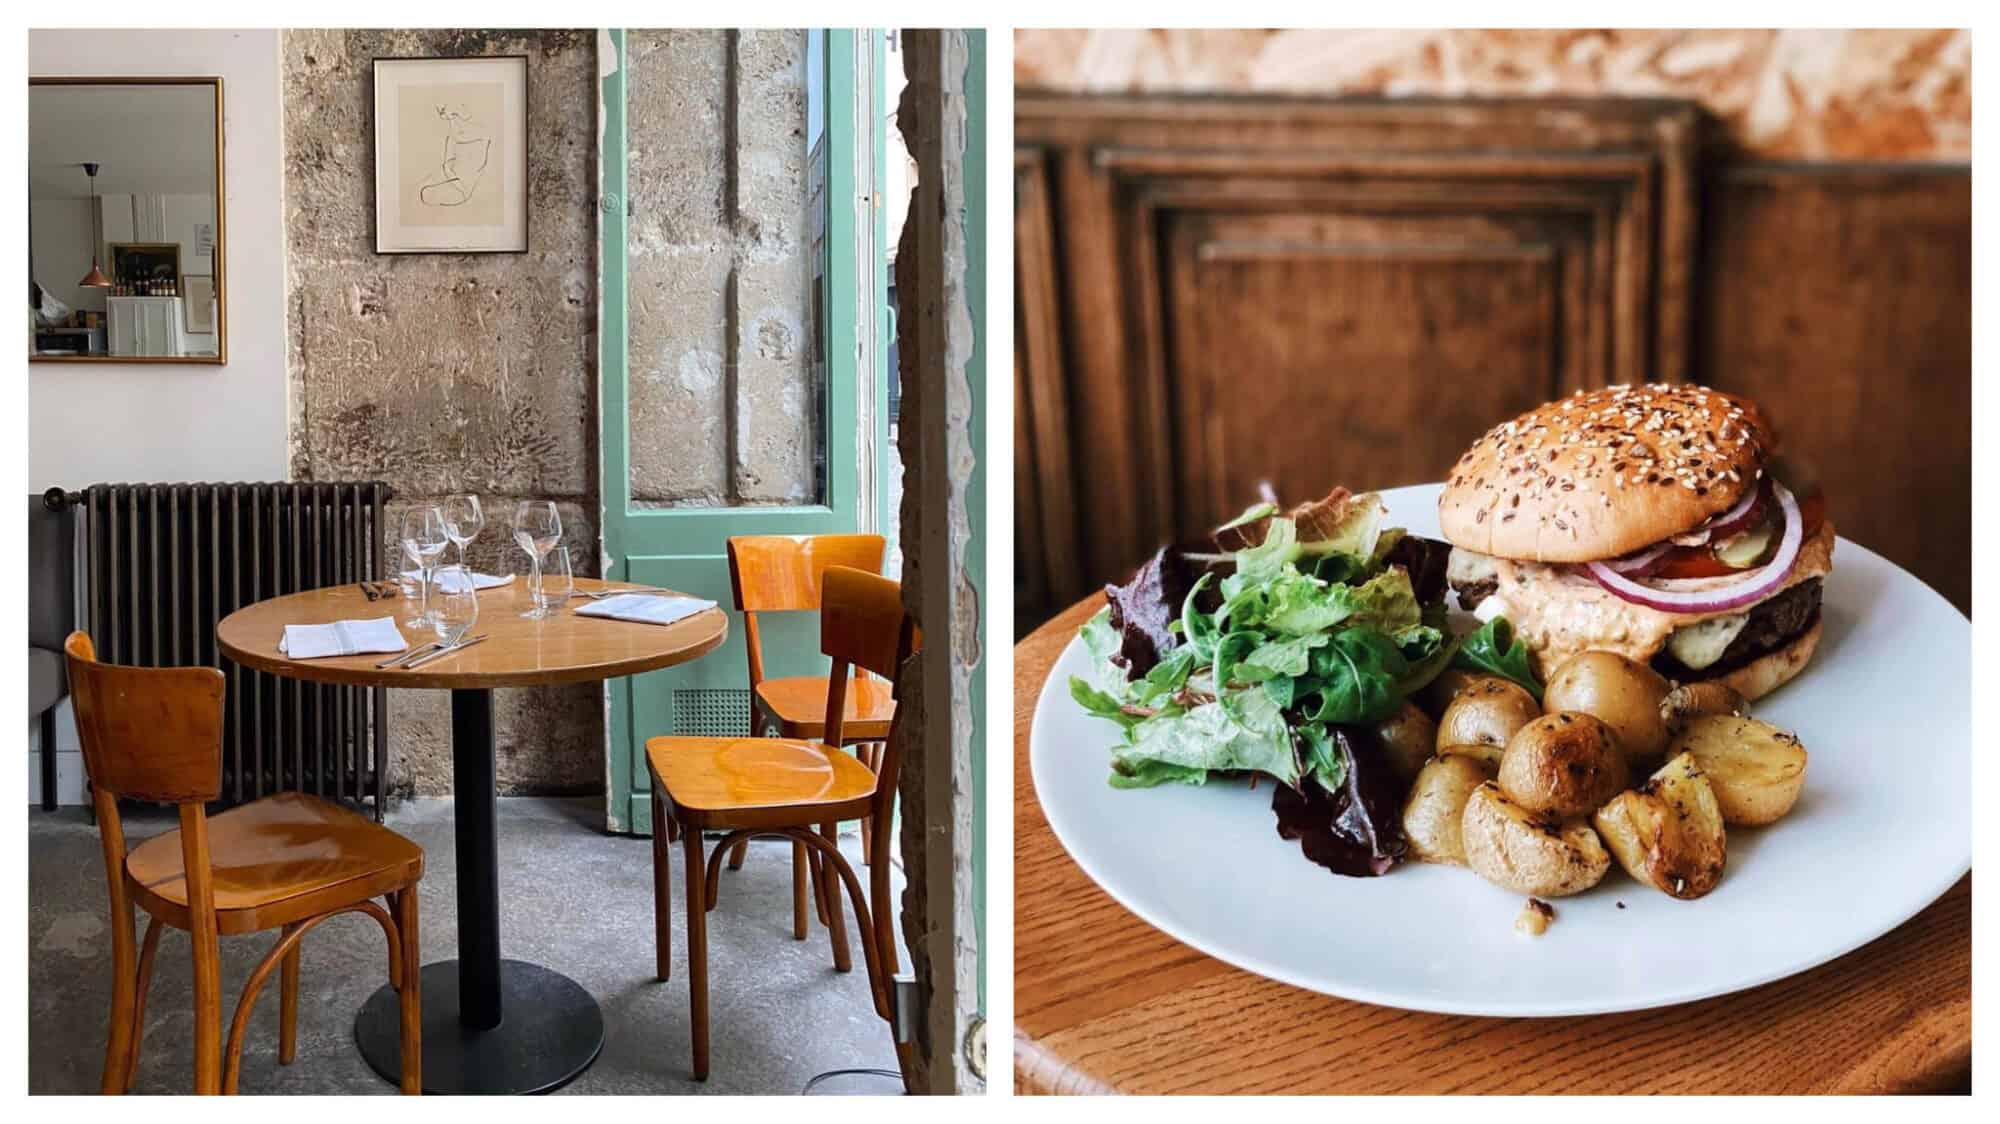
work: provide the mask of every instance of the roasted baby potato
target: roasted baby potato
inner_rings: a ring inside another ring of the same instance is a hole
[[[1660,705],[1661,718],[1669,733],[1670,740],[1678,736],[1690,720],[1709,715],[1746,715],[1749,711],[1748,701],[1736,689],[1721,681],[1702,681],[1675,686],[1663,699]]]
[[[1588,714],[1564,712],[1542,716],[1522,727],[1507,744],[1498,773],[1498,784],[1508,799],[1530,811],[1563,818],[1587,816],[1628,785],[1629,775],[1627,760],[1618,738],[1605,723]]]
[[[1526,689],[1508,679],[1484,677],[1462,689],[1446,708],[1437,730],[1437,747],[1477,743],[1504,747],[1519,729],[1542,714],[1542,709]]]
[[[1437,751],[1438,757],[1463,757],[1474,761],[1479,764],[1489,778],[1496,776],[1504,758],[1505,746],[1476,743],[1441,746]]]
[[[1808,755],[1796,736],[1757,719],[1728,715],[1711,715],[1691,719],[1673,742],[1673,754],[1689,753],[1709,782],[1726,824],[1765,825],[1782,818],[1792,807],[1802,790]]]
[[[1660,706],[1670,687],[1666,680],[1651,668],[1611,651],[1592,650],[1580,653],[1563,662],[1550,677],[1542,703],[1547,713],[1578,712],[1597,717],[1615,732],[1629,757],[1635,759],[1657,758],[1666,748],[1668,737]]]
[[[1433,753],[1435,746],[1436,726],[1432,719],[1407,700],[1397,714],[1375,726],[1374,731],[1399,778],[1407,782],[1416,776]]]
[[[1704,896],[1717,886],[1726,865],[1726,840],[1723,816],[1713,789],[1691,753],[1678,753],[1639,788],[1619,794],[1596,813],[1593,822],[1604,844],[1633,878],[1677,898],[1689,900]]]
[[[1428,761],[1417,775],[1403,809],[1402,820],[1403,830],[1411,854],[1422,861],[1465,865],[1462,829],[1464,808],[1473,791],[1490,778],[1490,771],[1473,758],[1462,756],[1443,756]]]
[[[1429,715],[1435,717],[1440,716],[1463,689],[1491,676],[1459,668],[1447,668],[1421,689],[1415,697],[1421,708]]]
[[[1515,892],[1538,897],[1555,897],[1576,894],[1599,883],[1612,861],[1591,826],[1580,819],[1565,823],[1544,814],[1534,813],[1507,799],[1496,782],[1479,784],[1467,801],[1460,830],[1468,867],[1487,880]]]

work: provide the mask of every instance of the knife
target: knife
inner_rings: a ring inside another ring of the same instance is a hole
[[[376,669],[386,669],[414,658],[440,646],[440,642],[434,641],[407,650],[375,665]]]
[[[478,644],[488,638],[488,634],[482,634],[461,641],[454,645],[431,652],[405,665],[403,669],[407,670],[416,668],[433,660],[456,652],[464,648]]]

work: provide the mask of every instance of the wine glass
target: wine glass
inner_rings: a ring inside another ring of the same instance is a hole
[[[551,549],[544,567],[543,580],[544,601],[551,612],[576,595],[571,550],[569,546],[559,544]]]
[[[439,589],[438,603],[431,615],[432,626],[444,647],[452,647],[460,643],[476,622],[478,614],[478,601],[470,570],[461,564],[445,566],[436,572]]]
[[[561,539],[561,522],[555,504],[549,501],[521,501],[514,511],[513,527],[515,542],[529,555],[531,563],[530,588],[532,607],[522,615],[525,619],[541,619],[550,614],[542,588],[542,559]]]
[[[483,528],[483,513],[478,496],[469,493],[449,496],[442,507],[447,535],[458,548],[459,565],[464,566],[468,564],[466,550],[469,543],[475,540]]]
[[[412,626],[424,627],[429,625],[429,593],[433,572],[449,541],[440,509],[434,505],[406,509],[401,522],[402,543],[405,554],[416,563],[420,572],[420,601],[417,615],[403,622]]]

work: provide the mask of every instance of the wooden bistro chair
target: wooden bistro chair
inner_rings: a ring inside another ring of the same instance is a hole
[[[709,1068],[708,999],[705,916],[715,903],[720,860],[736,843],[757,835],[787,838],[818,857],[812,869],[815,900],[828,919],[836,970],[852,970],[839,890],[844,884],[855,911],[874,1004],[885,1021],[891,1018],[892,978],[897,968],[888,830],[874,832],[870,843],[870,889],[867,895],[837,846],[837,821],[872,815],[878,824],[890,823],[900,764],[892,716],[878,770],[839,749],[845,733],[850,667],[891,679],[920,642],[915,623],[904,610],[897,582],[853,568],[831,567],[823,575],[821,651],[834,659],[823,709],[822,738],[655,737],[647,742],[647,758],[656,807],[665,808],[679,825],[685,863],[693,1070],[695,1080],[706,1080]],[[657,979],[671,978],[670,857],[666,833],[653,832]],[[727,832],[704,863],[702,836],[709,828]],[[897,1044],[899,1060],[908,1076],[907,1046]]]
[[[829,567],[846,567],[879,574],[886,547],[884,537],[868,533],[807,536],[735,536],[726,542],[734,604],[744,618],[751,700],[751,735],[823,740],[827,677],[765,678],[758,613],[820,610],[823,575]],[[856,754],[871,770],[879,768],[880,752],[895,710],[889,683],[863,674],[850,679],[838,746],[854,745]],[[815,858],[803,845],[795,845],[793,855],[794,939],[807,939],[806,886]],[[864,855],[872,855],[873,817],[860,821]],[[729,869],[741,869],[748,843],[746,838],[729,855]]]
[[[424,853],[409,839],[333,803],[300,793],[277,794],[209,817],[204,803],[220,796],[225,675],[211,667],[143,668],[99,663],[90,636],[78,630],[65,643],[75,710],[109,881],[115,979],[101,1092],[129,1093],[137,1067],[151,970],[163,925],[189,932],[193,949],[195,1093],[236,1093],[244,1033],[255,1000],[273,968],[282,964],[279,1061],[288,1065],[295,1057],[301,939],[315,926],[340,913],[361,912],[375,919],[387,937],[389,980],[400,989],[402,1092],[415,1095],[421,1088],[418,898]],[[226,1046],[222,1037],[218,936],[279,929],[279,937],[251,975],[235,1008]],[[180,827],[145,840],[128,853],[117,802],[121,797],[178,804]],[[134,905],[149,916],[142,945],[134,951]]]

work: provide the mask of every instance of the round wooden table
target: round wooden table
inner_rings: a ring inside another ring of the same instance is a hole
[[[1015,653],[1015,1082],[1021,1093],[1809,1093],[1909,1093],[1970,1087],[1970,875],[1900,928],[1848,955],[1802,974],[1732,995],[1679,1006],[1607,1016],[1537,1019],[1503,1019],[1427,1014],[1336,999],[1256,976],[1208,957],[1144,923],[1105,894],[1070,859],[1043,816],[1029,768],[1029,735],[1036,701],[1054,661],[1103,599],[1096,595],[1051,620],[1017,645]]]
[[[285,625],[393,616],[413,646],[432,638],[403,623],[416,604],[407,599],[369,601],[355,585],[314,590],[259,602],[229,615],[217,627],[222,652],[242,665],[294,679],[372,687],[451,690],[459,956],[423,968],[423,1084],[426,1093],[509,1093],[550,1091],[589,1067],[603,1046],[603,1018],[597,1002],[575,981],[540,965],[500,957],[492,689],[595,681],[678,665],[716,649],[727,635],[727,615],[717,608],[666,626],[577,616],[578,599],[544,620],[522,619],[529,603],[525,578],[479,594],[479,615],[471,633],[488,639],[412,670],[377,669],[385,654],[292,661],[277,651]],[[366,1002],[356,1021],[356,1040],[371,1066],[391,1082],[400,1074],[399,1021],[395,992],[386,985]],[[643,587],[578,578],[575,585],[585,591]]]

